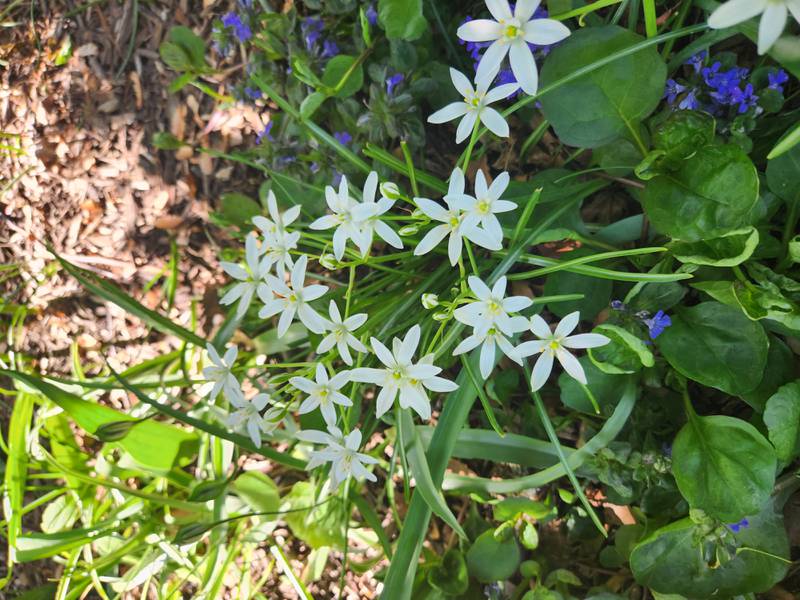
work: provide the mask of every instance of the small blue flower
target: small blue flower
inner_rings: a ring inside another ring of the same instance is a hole
[[[250,98],[254,100],[258,100],[262,97],[262,93],[259,89],[248,86],[244,87],[244,93]]]
[[[768,76],[769,83],[768,88],[783,93],[783,84],[789,81],[789,76],[783,69],[779,69],[777,73],[769,73]]]
[[[334,138],[341,144],[347,146],[353,140],[352,135],[345,131],[340,132],[334,132]]]
[[[286,155],[277,157],[276,162],[278,167],[284,168],[297,161],[296,156]]]
[[[238,41],[243,43],[252,38],[252,32],[249,26],[242,21],[238,14],[230,12],[223,16],[221,20],[225,28],[233,28],[234,34],[238,40]]]
[[[310,52],[315,48],[321,36],[324,25],[323,21],[320,19],[312,17],[306,17],[301,24],[301,30],[306,48]]]
[[[697,97],[697,89],[692,89],[680,102],[677,107],[681,110],[696,110],[700,107],[700,103]]]
[[[727,525],[730,530],[734,533],[738,533],[743,529],[748,528],[750,524],[747,518],[745,518],[740,521],[736,523],[730,524]]]
[[[310,172],[316,174],[320,169],[320,165],[315,161],[309,165]]]
[[[686,90],[686,86],[680,84],[672,79],[668,79],[666,83],[665,92],[663,97],[666,98],[668,103],[672,106],[676,101],[678,96]]]
[[[702,51],[690,57],[684,64],[692,66],[695,73],[700,73],[704,62],[707,56],[707,51]]]
[[[385,80],[387,93],[389,96],[393,96],[395,88],[403,82],[405,78],[403,74],[399,73],[393,75]]]
[[[339,49],[337,44],[332,40],[326,39],[323,43],[323,47],[321,55],[322,58],[333,58],[339,54]]]
[[[734,105],[738,104],[738,114],[744,114],[752,107],[757,106],[758,96],[754,94],[754,89],[752,84],[748,83],[743,90],[739,88],[734,88],[731,92],[731,104]]]
[[[620,311],[625,309],[626,308],[624,302],[620,300],[614,300],[610,303],[610,307],[614,310]]]
[[[663,312],[663,310],[659,310],[653,317],[643,319],[643,323],[648,327],[650,339],[655,339],[664,332],[664,330],[672,324],[670,317]]]
[[[274,140],[270,132],[275,122],[269,121],[262,131],[257,134],[256,140],[256,144],[260,145],[265,136],[268,141],[273,142]]]
[[[370,3],[365,12],[366,17],[370,25],[374,26],[377,25],[378,19],[378,14],[375,8],[374,4]]]

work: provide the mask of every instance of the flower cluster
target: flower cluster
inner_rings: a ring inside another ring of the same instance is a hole
[[[785,28],[790,12],[796,21],[800,23],[800,4],[795,0],[727,0],[710,15],[708,22],[709,26],[714,29],[728,28],[749,20],[761,14],[758,35],[758,54],[765,54],[776,42]]]

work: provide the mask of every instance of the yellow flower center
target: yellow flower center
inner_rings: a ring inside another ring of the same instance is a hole
[[[521,28],[515,25],[509,25],[504,29],[503,36],[509,40],[513,40],[522,35],[523,32]]]
[[[477,203],[476,208],[477,212],[482,213],[480,214],[485,214],[489,213],[491,204],[487,199],[482,199]]]
[[[450,216],[449,224],[451,228],[456,228],[459,224],[459,220],[457,217],[453,216],[451,218]]]

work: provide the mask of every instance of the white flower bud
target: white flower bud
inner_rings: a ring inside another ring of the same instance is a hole
[[[436,321],[445,321],[449,319],[449,315],[445,312],[439,312],[433,314],[433,319]]]
[[[438,295],[430,293],[426,293],[421,296],[421,300],[423,307],[429,310],[434,308],[439,305],[438,299]]]
[[[409,236],[414,235],[419,231],[419,227],[415,225],[408,225],[403,227],[398,231],[399,235],[405,237]]]
[[[383,197],[393,200],[399,199],[401,195],[399,188],[395,183],[391,182],[385,182],[380,185],[380,191]]]
[[[335,270],[339,267],[339,263],[333,254],[325,254],[320,257],[319,262],[323,267],[329,270]]]

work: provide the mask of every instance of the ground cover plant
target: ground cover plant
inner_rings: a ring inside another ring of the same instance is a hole
[[[151,282],[164,290],[155,307],[51,248],[50,268],[177,343],[176,349],[122,370],[106,361],[88,374],[76,349],[70,378],[47,374],[14,347],[25,326],[25,309],[5,304],[7,349],[0,369],[10,417],[4,431],[3,536],[8,546],[1,586],[30,565],[55,565],[53,581],[24,593],[24,598],[153,598],[612,599],[789,598],[800,591],[800,381],[797,366],[800,325],[800,136],[798,102],[800,1],[629,0],[318,1],[241,0],[220,10],[202,32],[174,25],[158,48],[174,97],[198,89],[213,101],[217,116],[245,105],[260,117],[249,143],[227,151],[164,131],[153,135],[150,150],[167,156],[192,151],[257,173],[258,187],[234,180],[215,202],[209,226],[225,232],[229,243],[216,249],[226,280],[217,300],[225,317],[203,330],[194,311],[175,319],[172,309],[181,248],[173,239],[174,263]]]

